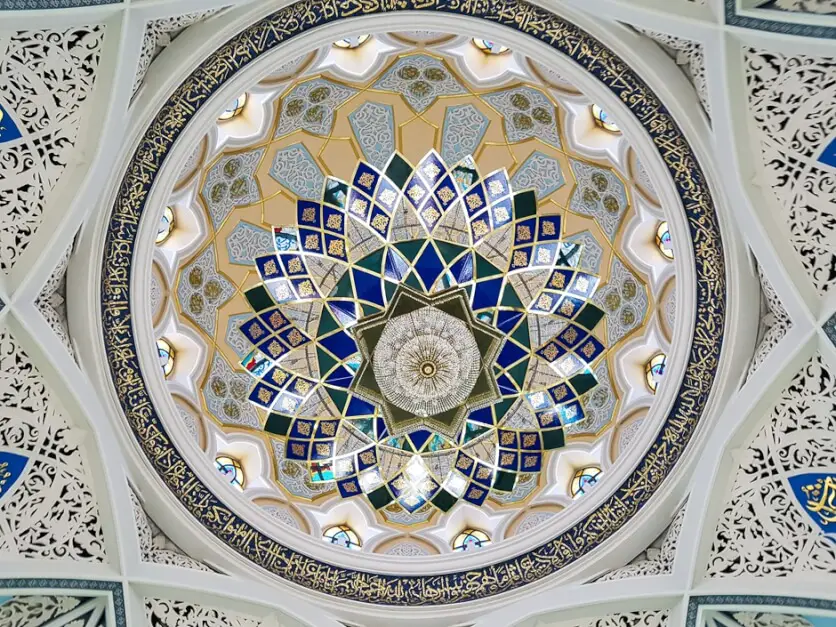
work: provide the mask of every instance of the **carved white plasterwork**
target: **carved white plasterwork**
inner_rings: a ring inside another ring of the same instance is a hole
[[[732,612],[731,614],[735,621],[743,627],[813,627],[811,622],[801,616],[789,614],[781,614],[769,612]]]
[[[182,567],[211,572],[211,569],[186,554],[166,536],[144,511],[135,493],[129,490],[140,548],[141,559],[146,562]]]
[[[179,35],[188,27],[206,19],[221,9],[212,9],[163,18],[149,21],[146,25],[142,46],[135,75],[133,91],[137,90],[153,60]]]
[[[71,343],[68,325],[66,303],[66,272],[73,246],[69,246],[63,255],[44,286],[35,302],[36,305],[48,324],[56,334],[71,356],[75,359],[75,352]]]
[[[700,101],[707,114],[711,114],[710,105],[708,97],[704,54],[703,45],[698,42],[643,28],[635,27],[638,31],[651,38],[665,50],[672,57],[694,86]]]
[[[666,610],[647,610],[641,611],[619,613],[590,619],[585,619],[578,620],[572,623],[572,627],[667,627],[669,612]]]
[[[790,12],[826,14],[832,14],[836,13],[836,0],[775,0],[774,4],[771,4],[768,8],[774,10],[778,10]]]
[[[62,408],[29,358],[8,331],[0,334],[0,448],[30,458],[23,474],[0,502],[0,559],[27,558],[105,562],[106,556],[99,511],[87,462],[91,453],[86,447],[93,445],[90,439],[84,442],[84,432],[68,423]]]
[[[766,418],[737,456],[733,482],[717,524],[707,566],[707,576],[713,578],[748,576],[771,577],[811,573],[836,573],[836,543],[822,534],[797,501],[787,480],[790,475],[836,467],[836,380],[820,356],[816,355],[796,375]]]
[[[760,339],[747,373],[747,380],[757,369],[779,341],[783,338],[792,325],[788,314],[783,306],[779,297],[764,273],[762,267],[758,265],[758,272],[766,306],[760,321],[761,327]]]
[[[61,30],[39,30],[17,31],[6,37],[0,37],[0,99],[9,116],[21,134],[21,138],[0,143],[0,270],[8,271],[20,257],[41,224],[49,192],[56,186],[72,156],[87,100],[94,88],[104,33],[104,25],[92,25]]]
[[[628,565],[611,571],[600,577],[597,581],[609,581],[642,576],[670,574],[673,568],[678,541],[685,515],[686,506],[683,505],[675,515],[670,525],[660,538],[638,556]]]
[[[0,624],[4,627],[33,627],[37,626],[60,627],[105,627],[105,612],[108,602],[105,596],[92,597],[46,596],[33,594],[17,596],[0,605]]]
[[[145,612],[148,627],[264,627],[268,622],[256,617],[240,614],[225,610],[198,605],[189,602],[150,598],[145,598]]]
[[[836,122],[836,58],[805,55],[785,55],[746,47],[744,54],[746,85],[751,123],[759,144],[762,167],[763,187],[772,189],[781,211],[780,221],[788,226],[790,241],[816,289],[823,296],[836,282],[836,205],[832,202],[836,194],[836,171],[818,162],[818,158],[829,142]]]

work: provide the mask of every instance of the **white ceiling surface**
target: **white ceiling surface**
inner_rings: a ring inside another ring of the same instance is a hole
[[[836,599],[836,563],[815,572],[782,573],[780,578],[745,576],[721,578],[706,575],[717,523],[729,494],[741,449],[764,422],[790,381],[818,352],[826,370],[836,374],[836,349],[820,329],[836,308],[836,289],[818,290],[791,246],[783,208],[762,165],[760,130],[747,114],[744,48],[751,47],[788,55],[836,56],[835,42],[776,35],[722,26],[720,1],[705,6],[680,0],[569,0],[564,4],[654,31],[703,43],[713,134],[710,140],[723,187],[738,226],[790,318],[791,326],[723,411],[694,474],[671,573],[596,583],[565,585],[529,598],[524,595],[488,614],[455,618],[457,624],[498,627],[524,620],[526,625],[587,625],[587,619],[617,613],[668,610],[669,625],[683,625],[689,597],[697,594],[769,594]],[[81,129],[67,168],[47,200],[42,223],[7,276],[0,273],[0,299],[8,305],[0,314],[0,333],[8,332],[36,366],[82,441],[99,511],[107,559],[98,562],[21,558],[0,551],[0,573],[19,577],[86,578],[122,581],[129,591],[126,601],[130,625],[146,625],[143,598],[170,598],[265,618],[264,625],[290,625],[287,614],[307,625],[337,627],[340,623],[328,613],[327,602],[317,605],[259,582],[143,561],[113,417],[106,414],[99,395],[42,316],[35,302],[74,237],[86,222],[98,222],[107,206],[98,196],[108,180],[121,174],[112,168],[125,144],[134,79],[147,21],[228,5],[227,0],[144,0],[110,6],[35,12],[5,12],[0,19],[0,42],[7,31],[107,24],[95,90],[86,105]],[[182,37],[165,50],[168,55],[186,54],[190,38]],[[73,282],[83,281],[70,262],[68,296],[73,299]],[[559,11],[563,3],[545,2]],[[167,521],[155,521],[165,530]]]

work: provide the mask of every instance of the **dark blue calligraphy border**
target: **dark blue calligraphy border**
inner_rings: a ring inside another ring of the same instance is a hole
[[[471,601],[507,592],[546,577],[592,551],[624,525],[648,502],[682,455],[706,407],[720,361],[726,318],[726,272],[720,226],[707,181],[694,153],[669,111],[636,73],[609,48],[577,26],[543,8],[517,0],[305,0],[279,10],[240,32],[210,55],[171,95],[147,130],[125,172],[109,219],[102,261],[101,309],[105,350],[113,384],[130,428],[159,477],[198,521],[226,545],[256,565],[295,584],[348,600],[396,606],[436,605]],[[219,87],[261,55],[300,33],[325,24],[355,16],[407,11],[437,13],[481,18],[536,38],[568,57],[610,89],[639,120],[664,161],[680,196],[695,253],[695,332],[689,343],[685,372],[673,406],[645,456],[612,495],[584,519],[546,543],[513,558],[471,570],[435,575],[382,574],[335,566],[289,548],[245,522],[201,481],[174,445],[152,401],[139,365],[131,307],[130,280],[138,227],[150,190],[170,150],[192,117]]]

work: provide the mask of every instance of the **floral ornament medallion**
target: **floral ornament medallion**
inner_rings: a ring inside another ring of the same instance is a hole
[[[471,156],[450,167],[432,150],[415,167],[394,153],[382,171],[361,161],[350,183],[333,178],[326,179],[321,202],[298,200],[296,228],[274,228],[275,252],[255,259],[262,282],[245,293],[256,314],[240,327],[254,348],[242,364],[257,380],[248,398],[269,412],[264,431],[287,439],[286,458],[306,462],[314,482],[334,482],[345,499],[363,494],[376,509],[397,504],[410,513],[429,506],[446,512],[460,499],[480,506],[492,491],[512,492],[520,475],[541,472],[545,452],[564,446],[563,426],[585,418],[580,397],[598,384],[591,368],[606,348],[593,333],[604,313],[589,301],[598,286],[599,277],[577,269],[583,246],[561,241],[561,216],[538,215],[534,190],[513,191],[504,168],[483,177]],[[532,345],[532,329],[543,342]],[[315,360],[315,366],[289,367]],[[309,360],[295,358],[302,353],[315,356]]]

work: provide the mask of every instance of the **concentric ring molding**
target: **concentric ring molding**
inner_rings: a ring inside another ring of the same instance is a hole
[[[335,4],[314,0],[285,7],[242,31],[210,56],[176,89],[147,130],[127,168],[109,219],[102,262],[101,318],[106,355],[118,399],[138,443],[162,480],[199,522],[225,544],[260,567],[306,588],[356,601],[395,605],[434,605],[476,600],[509,591],[539,580],[589,553],[622,527],[648,502],[681,457],[703,414],[715,382],[726,323],[726,271],[719,221],[704,173],[683,134],[659,99],[625,62],[588,33],[564,19],[527,3],[504,0],[464,6],[444,3],[424,4],[407,0],[396,6]],[[139,363],[132,308],[131,276],[140,218],[164,160],[188,122],[222,84],[261,55],[303,31],[347,17],[407,10],[438,12],[483,18],[536,38],[563,53],[609,88],[635,114],[656,146],[672,178],[685,210],[694,250],[696,285],[696,317],[682,383],[671,411],[643,459],[612,495],[583,519],[553,539],[532,550],[497,563],[460,572],[420,576],[371,573],[328,564],[280,544],[239,517],[205,485],[177,451],[151,399]]]

